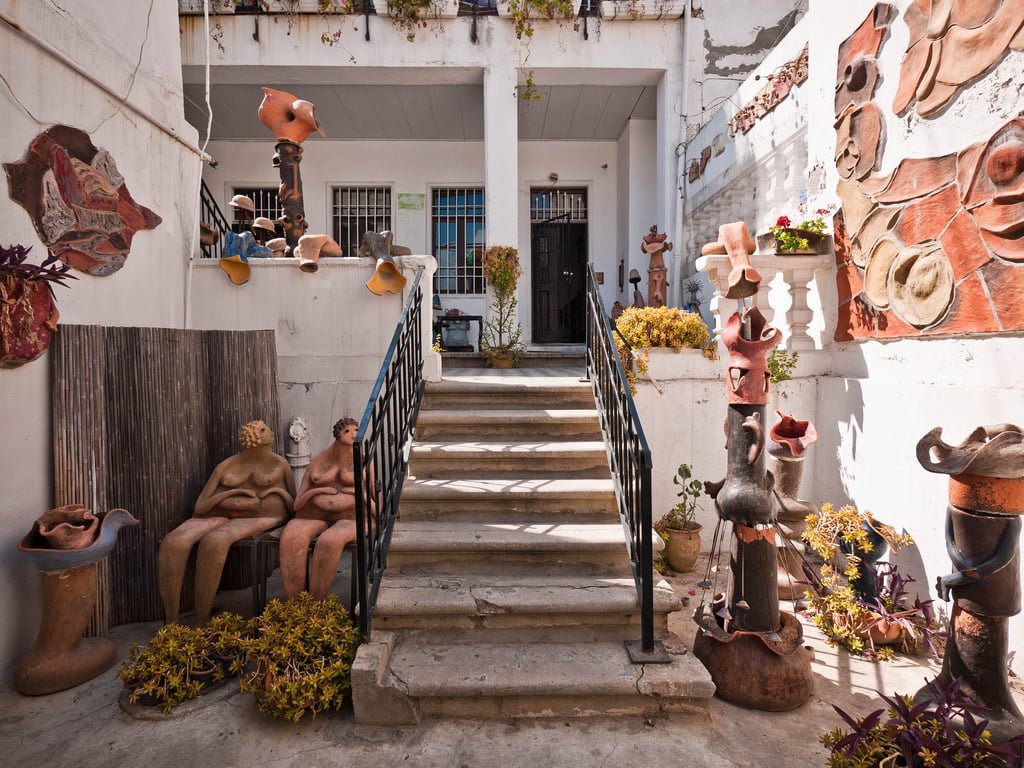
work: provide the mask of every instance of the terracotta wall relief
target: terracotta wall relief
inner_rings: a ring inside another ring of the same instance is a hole
[[[797,57],[781,66],[778,71],[769,77],[769,81],[748,104],[741,108],[729,122],[729,137],[749,132],[758,121],[782,102],[789,94],[794,86],[804,82],[808,75],[808,46],[805,46]]]
[[[876,60],[893,9],[888,4],[879,4],[850,37],[840,46],[835,97],[837,142],[835,158],[841,179],[837,189],[843,206],[835,221],[839,314],[835,340],[999,332],[1024,329],[1024,273],[1015,265],[1024,262],[1024,119],[1011,119],[988,138],[953,154],[929,158],[905,158],[887,176],[873,175],[884,144],[884,122],[878,106],[870,101],[880,77]],[[1006,46],[1016,38],[996,35],[1008,23],[1017,33],[1024,21],[1014,21],[998,2],[945,2],[943,14],[935,4],[935,22],[920,29],[922,14],[933,13],[932,6],[919,0],[909,7],[904,17],[911,30],[911,48],[927,39],[917,34],[926,27],[930,61],[949,55],[980,56],[984,48],[987,69],[1002,56],[977,42],[993,34]],[[947,104],[955,94],[935,79],[944,69],[931,73],[914,93],[935,112],[940,94]],[[910,70],[905,57],[901,74],[900,93]],[[960,22],[978,22],[969,36]],[[897,96],[897,110],[908,106]]]

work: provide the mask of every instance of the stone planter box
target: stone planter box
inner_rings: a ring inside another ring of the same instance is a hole
[[[828,234],[819,234],[809,231],[791,228],[789,232],[808,241],[809,248],[804,250],[778,250],[774,235],[770,232],[759,234],[756,239],[759,254],[773,254],[781,257],[813,254],[820,255],[825,255],[832,252],[832,236]]]
[[[421,11],[421,16],[424,20],[437,19],[452,19],[458,17],[459,0],[431,0],[430,5]],[[392,17],[396,15],[392,10],[390,1],[387,5],[387,14]]]
[[[638,376],[638,381],[652,380],[658,382],[682,379],[719,379],[723,378],[724,364],[721,360],[712,361],[705,358],[700,350],[690,349],[675,350],[667,348],[651,348],[646,350],[648,354],[648,372],[646,376]]]
[[[602,19],[610,20],[668,19],[679,19],[684,14],[686,7],[686,0],[604,0],[600,5]]]
[[[511,18],[510,0],[498,0],[497,5],[497,12],[500,17]],[[531,8],[530,11],[530,19],[534,21],[543,22],[549,21],[570,20],[559,17],[549,20],[544,14]],[[580,9],[582,5],[582,0],[572,0],[572,14],[571,18],[574,19],[579,16]]]
[[[178,0],[179,11],[179,15],[198,15],[202,16],[204,13],[204,4],[203,0]],[[210,0],[209,5],[209,11],[210,15],[233,15],[235,10],[235,5],[234,0]]]

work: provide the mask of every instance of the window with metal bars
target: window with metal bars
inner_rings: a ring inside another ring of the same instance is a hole
[[[531,222],[542,222],[557,218],[565,217],[569,222],[578,223],[584,223],[588,221],[587,206],[587,194],[585,189],[545,189],[543,190],[531,190]]]
[[[254,215],[250,219],[248,213],[237,208],[227,207],[232,217],[232,228],[236,231],[240,231],[240,227],[245,228],[252,224],[252,218],[265,217],[275,221],[280,215],[277,187],[234,187],[231,194],[248,196],[253,200],[255,208]]]
[[[356,256],[363,233],[367,231],[379,232],[392,229],[392,195],[391,188],[386,186],[362,186],[358,187],[334,187],[332,209],[333,237],[342,247],[346,256]]]
[[[432,190],[432,251],[439,265],[435,276],[435,291],[439,294],[458,294],[463,295],[482,294],[486,291],[482,267],[482,257],[485,246],[485,193],[483,188],[443,187]]]

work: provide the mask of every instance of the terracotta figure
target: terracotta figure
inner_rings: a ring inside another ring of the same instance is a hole
[[[300,270],[309,273],[317,272],[319,267],[319,261],[321,257],[340,257],[344,256],[342,247],[333,239],[326,235],[307,235],[300,237],[293,255],[298,258]]]
[[[731,299],[747,298],[756,294],[761,280],[759,273],[751,265],[750,256],[756,248],[756,244],[745,222],[732,222],[719,227],[718,240],[704,245],[701,251],[702,255],[728,255],[732,267],[728,279],[729,288],[724,297]]]
[[[927,471],[949,475],[949,502],[946,515],[946,545],[955,572],[938,578],[937,591],[941,599],[954,601],[939,681],[947,685],[958,677],[968,697],[985,709],[974,714],[977,720],[986,720],[994,742],[1003,742],[1024,733],[1024,717],[1010,692],[1007,669],[1009,618],[1021,611],[1021,588],[1019,542],[1024,503],[1024,430],[1010,423],[976,428],[960,446],[950,446],[941,439],[942,428],[931,429],[917,444],[917,459]],[[928,686],[917,693],[916,701],[928,700],[934,693]]]
[[[664,307],[666,303],[668,283],[667,278],[668,271],[664,261],[664,254],[672,250],[673,244],[667,241],[667,234],[657,232],[657,226],[652,226],[648,235],[644,236],[641,246],[642,252],[651,256],[648,271],[648,302],[651,307]]]
[[[356,508],[353,446],[359,424],[352,418],[342,418],[333,427],[334,442],[312,460],[305,473],[295,504],[295,518],[286,525],[280,542],[280,562],[282,583],[286,595],[290,600],[306,589],[307,556],[312,538],[319,536],[314,548],[308,591],[317,599],[326,596],[337,571],[340,558],[345,546],[356,539],[355,512]]]
[[[642,279],[637,269],[631,269],[628,280],[633,287],[633,301],[631,306],[635,308],[644,308],[646,304],[639,286]]]
[[[259,118],[267,128],[274,132],[279,141],[287,141],[300,145],[314,131],[323,135],[316,113],[316,106],[311,102],[298,98],[291,93],[263,87],[264,98],[258,110]]]
[[[161,544],[158,556],[158,581],[167,623],[178,622],[181,590],[187,560],[192,547],[198,543],[195,583],[195,606],[197,621],[204,624],[209,617],[228,550],[237,541],[266,531],[285,523],[292,509],[295,493],[293,474],[286,460],[270,450],[276,436],[263,421],[251,421],[239,431],[240,452],[220,463],[214,470],[196,502],[194,516],[169,533]]]

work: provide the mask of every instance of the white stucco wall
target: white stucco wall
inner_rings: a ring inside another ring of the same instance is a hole
[[[9,84],[0,86],[0,104],[4,105],[3,163],[21,160],[32,139],[50,125],[62,122],[90,133],[94,145],[110,151],[134,198],[164,219],[158,229],[137,233],[126,266],[111,277],[97,278],[79,272],[68,288],[55,288],[62,323],[181,327],[184,313],[184,265],[188,256],[198,190],[199,159],[171,137],[169,131],[195,144],[195,132],[184,120],[182,111],[178,20],[174,3],[123,3],[116,13],[98,13],[90,0],[63,0],[59,3],[1,1],[0,14],[27,32],[22,35],[0,23],[0,69]],[[44,358],[17,369],[0,371],[0,448],[5,464],[0,480],[0,616],[0,672],[7,670],[33,642],[38,621],[38,576],[33,566],[14,549],[17,542],[30,528],[32,521],[52,506],[51,433],[48,359]],[[0,196],[0,228],[3,244],[18,243],[34,246],[29,258],[39,263],[46,253],[25,211],[5,195]],[[58,51],[127,100],[125,106],[27,39],[32,35],[44,38]]]
[[[943,534],[947,478],[925,472],[915,458],[915,444],[931,428],[942,425],[947,442],[958,443],[977,425],[1020,421],[1024,412],[1024,380],[1016,362],[1024,351],[1024,335],[1015,332],[985,337],[833,343],[837,302],[833,271],[810,295],[816,318],[810,332],[825,349],[827,374],[817,378],[815,408],[796,415],[813,418],[820,440],[812,449],[815,470],[804,475],[803,496],[816,502],[854,503],[913,535],[917,545],[897,556],[901,566],[917,579],[920,590],[933,592],[935,578],[950,571]],[[712,158],[700,182],[687,185],[688,249],[699,249],[721,222],[742,219],[761,232],[781,213],[792,214],[802,200],[811,210],[838,201],[835,193],[833,102],[837,48],[874,7],[868,0],[844,4],[813,0],[807,16],[755,72],[765,75],[797,53],[805,40],[810,40],[810,77],[746,134],[729,139],[725,122],[765,84],[748,78],[734,98],[693,140],[686,150],[692,158],[718,137],[726,151]],[[1011,52],[997,67],[963,90],[949,108],[935,118],[895,117],[891,109],[908,32],[901,16],[909,2],[897,0],[897,12],[879,56],[882,80],[875,98],[885,118],[886,139],[879,172],[889,172],[903,157],[933,157],[959,150],[986,137],[1024,107],[1024,91],[1006,85],[1020,82],[1024,54]],[[785,287],[777,279],[771,297],[777,323],[784,323]],[[1024,650],[1024,616],[1011,619],[1011,649]]]

